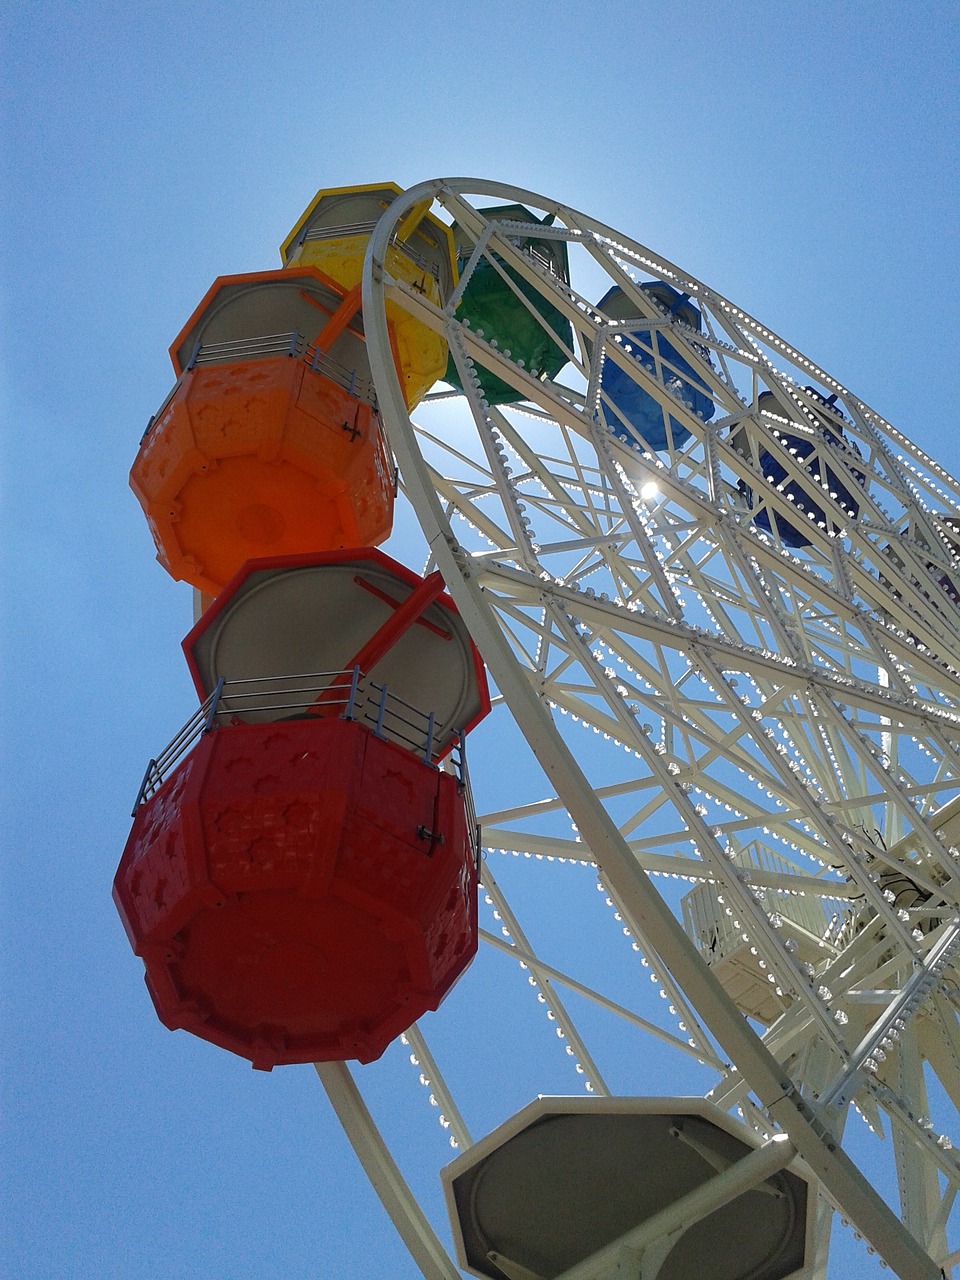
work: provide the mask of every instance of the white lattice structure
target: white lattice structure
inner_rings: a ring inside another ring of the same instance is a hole
[[[710,1097],[767,1135],[782,1128],[821,1181],[824,1194],[902,1277],[951,1274],[949,1227],[960,1163],[930,1110],[950,1118],[960,1102],[960,1036],[957,1025],[960,640],[957,482],[843,385],[707,286],[628,238],[542,196],[474,181],[440,181],[412,189],[390,207],[372,238],[364,282],[364,321],[378,395],[406,494],[501,694],[501,750],[515,760],[502,799],[485,788],[482,762],[473,757],[486,858],[484,885],[497,921],[484,940],[522,965],[580,1079],[597,1092],[637,1091],[644,1071],[611,1070],[590,1007],[666,1054],[704,1064]],[[535,377],[493,339],[461,323],[459,296],[479,261],[491,262],[532,317],[539,295],[567,321],[548,325],[568,364],[554,379]],[[405,211],[429,201],[465,239],[460,287],[444,311],[385,272],[385,246]],[[317,1068],[425,1275],[458,1275],[379,1139],[345,1067]],[[384,302],[408,309],[446,336],[465,394],[423,405],[411,423],[395,383],[384,315]],[[574,932],[544,922],[573,884],[599,886],[643,966],[607,991],[589,912]],[[456,1142],[467,1146],[475,1095],[457,1096],[454,1049],[433,1055],[416,1027],[410,1045]],[[891,1176],[864,1175],[842,1146],[850,1105],[893,1140],[876,1146]],[[521,244],[533,234],[569,250],[570,284]],[[550,226],[479,214],[476,206],[520,202],[555,218]],[[476,374],[491,370],[523,398],[515,405],[488,405]],[[515,906],[506,887],[509,852],[521,854],[526,881]],[[623,380],[640,390],[646,426],[624,409]],[[499,1028],[489,1078],[516,1052]],[[896,1185],[903,1228],[871,1184]],[[651,1016],[641,975],[664,997]],[[824,1272],[831,1210],[824,1208],[820,1273]],[[621,291],[605,312],[596,303],[614,285]],[[651,439],[651,405],[663,439]]]

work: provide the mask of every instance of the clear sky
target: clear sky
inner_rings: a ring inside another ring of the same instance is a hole
[[[21,3],[2,20],[3,70],[3,661],[2,1028],[4,1208],[0,1273],[25,1280],[202,1277],[206,1280],[356,1280],[373,1275],[411,1278],[415,1271],[362,1178],[309,1066],[254,1074],[243,1062],[157,1024],[109,895],[142,765],[184,719],[192,696],[178,642],[190,625],[190,592],[161,571],[126,476],[144,424],[173,382],[165,349],[216,275],[278,266],[277,247],[318,187],[391,180],[404,184],[453,173],[503,180],[561,199],[647,243],[717,288],[810,355],[955,473],[960,465],[957,362],[958,20],[954,3],[863,1],[591,4],[526,0],[457,6],[416,0],[351,3]],[[835,1276],[876,1274],[858,1250]]]

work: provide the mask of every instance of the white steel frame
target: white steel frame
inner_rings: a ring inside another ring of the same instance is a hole
[[[691,1054],[717,1073],[710,1099],[741,1114],[766,1139],[781,1130],[822,1184],[821,1276],[835,1207],[903,1280],[952,1274],[947,1230],[960,1178],[960,1161],[930,1120],[929,1082],[952,1111],[960,1105],[960,1040],[954,959],[960,947],[956,798],[960,761],[960,560],[945,517],[960,508],[959,484],[839,382],[713,290],[645,247],[570,208],[522,189],[457,178],[419,185],[395,200],[372,233],[363,276],[364,329],[385,427],[432,557],[483,655],[507,714],[530,746],[553,791],[481,816],[486,898],[502,930],[484,929],[482,941],[518,960],[585,1081],[598,1093],[615,1091],[563,1000],[586,999],[680,1055]],[[456,316],[459,289],[443,310],[386,271],[386,249],[406,213],[430,205],[466,230],[475,245],[460,282],[486,257],[529,311],[504,265],[562,312],[573,327],[568,366],[554,382],[540,381]],[[644,959],[682,1031],[567,970],[546,945],[530,941],[498,880],[497,851],[573,866],[592,865],[620,924]],[[372,1179],[425,1275],[446,1280],[457,1273],[378,1134],[347,1067],[317,1068]],[[783,1009],[766,1031],[743,1016],[681,924],[667,876],[704,886]],[[408,415],[393,365],[386,306],[402,307],[447,338],[465,397]],[[709,423],[697,416],[660,351],[651,373],[630,348],[638,323],[610,320],[591,299],[617,283],[650,327],[666,330],[717,406]],[[604,360],[614,361],[691,435],[681,447],[655,452],[635,439],[600,381]],[[534,227],[479,215],[479,203],[520,203],[556,218],[535,234],[564,240],[603,287],[585,298],[517,244]],[[853,1103],[872,1128],[889,1130],[901,1205],[897,1215],[844,1148],[846,1114]],[[414,1027],[411,1046],[458,1146],[470,1144],[462,1105]],[[699,333],[658,309],[640,282],[662,279],[690,297],[703,317]],[[522,408],[488,406],[474,374],[482,364],[524,395]],[[787,548],[755,522],[763,507],[805,528],[809,545]],[[857,498],[858,517],[809,474],[817,455]],[[796,897],[825,906],[820,937],[793,925]],[[824,518],[809,520],[790,495],[809,490]],[[836,400],[833,410],[803,388],[809,383]],[[809,458],[793,448],[803,436],[815,442]],[[772,458],[787,478],[767,480]]]

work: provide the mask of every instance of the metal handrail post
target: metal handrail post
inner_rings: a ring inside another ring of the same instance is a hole
[[[225,682],[225,678],[221,676],[218,680],[210,700],[202,731],[202,733],[208,733],[214,726],[214,719],[216,715],[219,702]]]
[[[360,677],[360,669],[359,665],[355,665],[352,669],[352,677],[348,696],[346,706],[341,718],[348,720],[354,720],[355,701]]]
[[[431,711],[428,718],[426,746],[424,757],[425,762],[429,764],[432,760],[435,725],[435,713]]]
[[[133,808],[131,812],[131,817],[135,818],[140,805],[143,800],[152,775],[156,769],[156,760],[151,758],[147,766],[141,782]]]

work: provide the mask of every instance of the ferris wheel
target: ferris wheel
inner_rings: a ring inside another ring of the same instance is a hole
[[[903,1277],[949,1274],[958,1257],[948,1232],[960,1170],[947,1128],[960,1104],[957,998],[960,721],[960,485],[838,381],[736,306],[661,256],[567,206],[523,190],[456,179],[416,186],[392,203],[373,233],[362,278],[366,343],[389,442],[431,555],[486,662],[498,693],[487,749],[508,758],[503,795],[478,794],[484,859],[482,941],[533,987],[563,1053],[588,1091],[604,1096],[629,1091],[643,1075],[643,1040],[714,1073],[707,1097],[765,1138],[781,1130],[820,1183],[815,1274],[823,1276],[834,1209]],[[385,1147],[345,1065],[317,1068],[374,1182],[426,1275],[457,1275]],[[404,219],[430,208],[454,227],[460,279],[445,305],[390,273],[388,252]],[[448,342],[451,393],[435,393],[410,416],[394,369],[387,310],[411,315]],[[433,1054],[426,1024],[406,1037],[454,1145],[468,1151],[475,1089],[459,1097],[456,1036]],[[665,1016],[650,1016],[642,999],[607,990],[594,950],[592,908],[570,903],[594,885]],[[628,1072],[608,1068],[594,1038],[599,1019],[622,1023]],[[883,1163],[900,1211],[894,1215],[861,1169]],[[492,1059],[523,1057],[504,1027],[490,1026]],[[537,1268],[505,1262],[499,1275],[532,1277]]]
[[[320,192],[282,246],[283,268],[217,279],[170,349],[178,381],[145,432],[131,476],[166,569],[196,587],[197,624],[184,644],[202,705],[145,774],[114,892],[160,1017],[266,1067],[312,1060],[363,1167],[427,1280],[605,1280],[609,1277],[827,1278],[835,1214],[904,1280],[949,1275],[960,1257],[952,1214],[960,1173],[950,1134],[960,1103],[960,892],[960,485],[837,380],[703,283],[627,237],[551,199],[504,185],[457,179]],[[375,549],[391,533],[396,499],[427,543],[423,577]],[[463,737],[471,731],[472,800]]]

